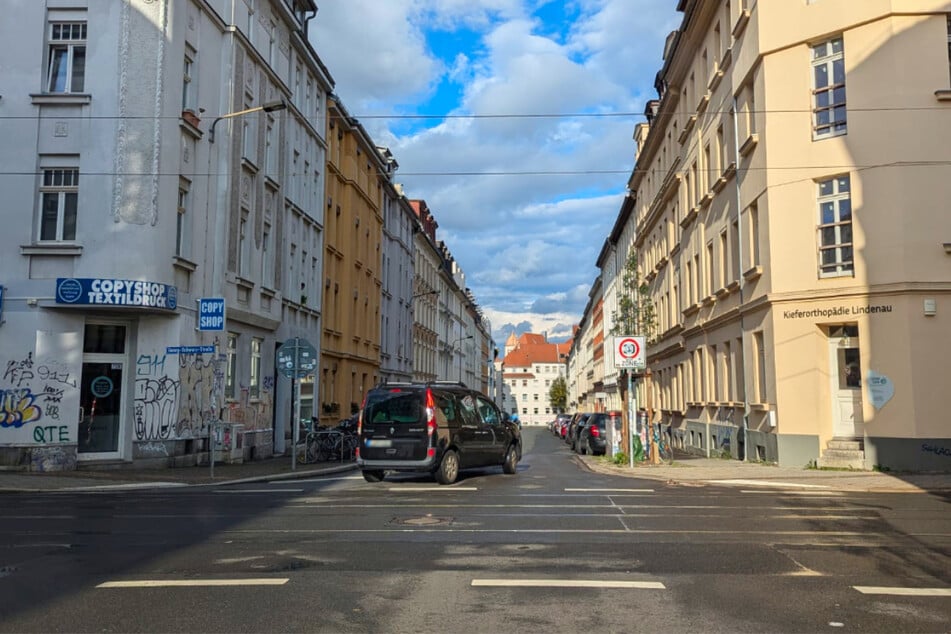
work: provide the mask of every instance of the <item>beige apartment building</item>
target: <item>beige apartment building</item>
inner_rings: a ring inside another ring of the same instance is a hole
[[[628,185],[636,201],[636,250],[658,312],[657,337],[650,343],[647,405],[675,445],[694,452],[795,465],[849,465],[860,468],[926,470],[951,468],[951,418],[945,397],[951,387],[951,25],[951,0],[680,0],[683,24],[667,41],[663,66],[657,77],[658,100],[647,105],[648,122],[635,131],[639,157]]]

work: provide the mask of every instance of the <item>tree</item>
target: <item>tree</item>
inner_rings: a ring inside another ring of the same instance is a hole
[[[563,412],[567,404],[567,386],[565,378],[558,376],[552,383],[549,393],[549,400],[553,411],[558,412]]]
[[[614,323],[610,333],[615,336],[632,335],[645,336],[648,343],[652,342],[656,333],[656,312],[650,296],[650,289],[648,283],[641,278],[637,266],[637,258],[635,250],[631,250],[623,271],[619,293],[617,310],[612,313]]]

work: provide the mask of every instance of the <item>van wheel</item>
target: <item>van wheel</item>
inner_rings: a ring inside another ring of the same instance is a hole
[[[453,450],[447,450],[444,454],[441,462],[435,473],[435,477],[438,483],[444,485],[448,485],[454,483],[458,477],[459,467],[459,458],[457,453]]]
[[[380,470],[365,470],[361,472],[363,476],[366,481],[372,483],[376,483],[381,482],[384,478],[384,471]]]
[[[515,474],[517,470],[517,463],[518,459],[516,450],[514,445],[511,445],[506,452],[502,467],[505,474]]]
[[[590,445],[586,448],[586,446],[582,444],[578,443],[578,453],[582,455],[587,455],[585,454],[589,453]],[[588,442],[590,441],[585,441]]]

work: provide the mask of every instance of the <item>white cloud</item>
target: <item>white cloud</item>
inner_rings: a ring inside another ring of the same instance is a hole
[[[615,220],[634,159],[633,129],[648,98],[654,98],[653,79],[661,64],[664,38],[681,19],[668,0],[573,0],[581,15],[563,37],[545,35],[565,31],[558,25],[541,25],[531,12],[545,0],[329,0],[320,4],[313,44],[337,82],[336,90],[353,116],[389,113],[479,115],[412,123],[402,119],[360,119],[377,143],[389,146],[401,165],[397,178],[410,198],[425,198],[439,223],[439,238],[445,241],[467,276],[468,285],[495,328],[529,322],[534,332],[567,332],[580,318],[597,272],[595,260]],[[460,31],[460,39],[472,45],[440,59],[427,47],[427,36],[435,32],[442,38]],[[632,112],[624,117],[567,116],[547,117],[539,115]],[[458,95],[458,101],[444,103],[446,94]]]

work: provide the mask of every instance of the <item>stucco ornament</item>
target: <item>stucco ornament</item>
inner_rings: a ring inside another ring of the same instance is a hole
[[[880,409],[894,396],[894,383],[886,376],[878,373],[872,370],[867,371],[866,383],[869,400],[876,409]]]

